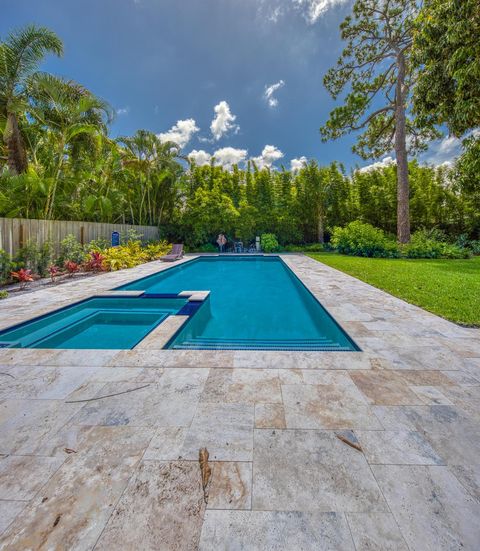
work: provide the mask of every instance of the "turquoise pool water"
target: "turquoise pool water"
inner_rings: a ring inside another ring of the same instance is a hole
[[[177,294],[185,290],[210,290],[210,297],[169,344],[169,348],[184,349],[336,350],[343,352],[359,349],[279,257],[250,256],[246,257],[202,257],[120,287],[125,290],[143,290],[148,294]]]
[[[130,298],[93,298],[26,323],[8,330],[0,332],[0,346],[16,348],[108,349],[128,349],[133,347],[170,314],[176,314],[186,303],[186,299]]]

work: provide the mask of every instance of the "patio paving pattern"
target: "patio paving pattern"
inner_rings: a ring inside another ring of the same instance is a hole
[[[333,352],[164,350],[146,341],[132,351],[0,349],[0,550],[210,550],[466,551],[480,548],[480,330],[456,325],[300,254],[281,257],[360,347],[360,352]],[[41,289],[0,302],[0,329],[170,267],[158,261],[138,267]],[[197,454],[202,447],[208,448],[212,475],[205,500]],[[339,435],[361,448],[349,446]]]

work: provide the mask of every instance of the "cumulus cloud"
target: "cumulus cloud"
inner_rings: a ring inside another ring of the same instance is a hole
[[[363,173],[370,172],[375,170],[389,167],[396,164],[396,160],[389,156],[387,157],[386,157],[382,160],[363,167],[359,169],[358,168],[358,172]]]
[[[188,155],[188,158],[195,162],[196,166],[202,166],[207,165],[209,164],[211,159],[211,155],[207,152],[203,150],[197,150],[193,149]]]
[[[347,3],[351,0],[293,0],[294,5],[299,9],[300,9],[307,23],[313,24],[329,10],[338,5]]]
[[[247,156],[247,149],[239,149],[231,147],[225,147],[215,151],[213,155],[215,160],[215,164],[221,166],[229,171],[233,165],[238,164],[244,162]]]
[[[448,136],[440,140],[436,140],[431,143],[427,152],[422,157],[423,161],[429,164],[436,165],[453,164],[453,161],[460,155],[462,147],[462,141],[454,136]]]
[[[215,140],[219,140],[223,136],[232,130],[236,133],[239,129],[239,125],[233,124],[237,117],[231,113],[229,104],[225,101],[220,101],[214,108],[215,116],[211,123],[210,128],[213,136]]]
[[[265,87],[264,98],[267,102],[269,106],[273,108],[278,106],[278,99],[274,97],[275,92],[284,86],[285,82],[281,80],[276,83]]]
[[[258,169],[268,168],[272,167],[273,163],[285,156],[281,150],[272,145],[266,145],[262,151],[261,155],[257,157],[253,157],[252,159],[255,163]]]
[[[120,116],[123,115],[125,115],[129,113],[130,109],[127,105],[126,107],[124,107],[116,109],[116,114]]]
[[[199,130],[194,119],[190,118],[191,119],[180,120],[168,131],[164,133],[157,134],[158,137],[162,142],[171,141],[175,142],[181,148],[185,147],[191,139],[195,133],[199,131]]]
[[[304,156],[299,157],[301,158],[295,158],[290,161],[290,170],[293,172],[297,172],[302,169],[307,162],[308,162],[306,157]]]

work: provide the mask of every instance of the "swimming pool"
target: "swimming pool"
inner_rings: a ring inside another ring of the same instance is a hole
[[[178,313],[188,300],[179,298],[168,299],[148,298],[125,298],[111,297],[109,298],[92,298],[14,327],[0,332],[0,347],[19,348],[108,349],[125,349],[132,348],[169,315]]]
[[[117,288],[123,290],[143,290],[147,296],[158,295],[175,295],[185,290],[210,290],[210,296],[166,346],[172,349],[246,349],[269,350],[316,350],[347,351],[360,350],[356,345],[279,257],[257,256],[201,257]]]

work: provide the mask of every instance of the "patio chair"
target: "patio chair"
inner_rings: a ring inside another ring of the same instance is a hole
[[[167,262],[172,262],[181,259],[183,256],[183,244],[174,244],[172,247],[171,251],[166,255],[162,257],[161,258],[162,261]]]

